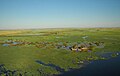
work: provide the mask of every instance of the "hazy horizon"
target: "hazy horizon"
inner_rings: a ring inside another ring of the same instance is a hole
[[[0,29],[28,29],[47,28],[82,28],[103,27],[101,28],[108,27],[120,27],[120,0],[0,0]]]

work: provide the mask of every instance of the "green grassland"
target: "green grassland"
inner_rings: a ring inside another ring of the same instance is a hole
[[[7,30],[8,33],[7,34],[5,30],[1,30],[0,33],[0,64],[4,64],[5,66],[3,67],[7,69],[5,70],[12,70],[10,71],[17,70],[16,76],[19,76],[20,74],[23,76],[47,76],[58,74],[62,73],[54,67],[48,66],[46,65],[52,64],[56,66],[60,66],[58,67],[65,70],[63,71],[69,71],[70,68],[74,69],[81,68],[85,62],[78,64],[81,61],[87,61],[101,59],[107,59],[103,57],[98,54],[104,54],[110,52],[114,54],[110,56],[117,56],[116,53],[119,52],[120,52],[120,28],[67,28],[62,29],[49,29],[23,30]],[[60,44],[72,46],[76,44],[83,43],[88,43],[90,42],[102,42],[104,43],[104,47],[102,48],[93,48],[91,52],[80,52],[72,51],[69,49],[59,48],[59,49],[54,45]],[[15,46],[3,46],[4,42],[10,39],[16,41],[28,42],[32,44],[17,45]],[[41,64],[36,61],[40,61],[44,63],[45,64]],[[5,74],[3,72],[1,75],[5,76]],[[87,36],[88,37],[84,39],[85,36]]]

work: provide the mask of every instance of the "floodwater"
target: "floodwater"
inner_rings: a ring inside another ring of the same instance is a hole
[[[50,64],[47,64],[39,60],[36,61],[36,62],[42,65],[51,67],[57,70],[57,71],[64,72],[64,69],[63,69],[56,65],[52,64],[48,63]]]
[[[65,72],[62,74],[57,76],[120,76],[120,56],[117,56],[119,57],[108,59],[110,60],[102,60],[92,61],[85,67],[79,69],[75,69],[74,71],[74,69],[70,71],[66,72]]]
[[[9,44],[4,44],[1,46],[9,46]]]
[[[11,44],[17,45],[18,44],[22,44],[22,42],[12,42]],[[1,46],[10,46],[10,44],[6,43],[5,43]]]

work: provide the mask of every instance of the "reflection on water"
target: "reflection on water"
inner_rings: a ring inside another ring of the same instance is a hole
[[[88,66],[81,68],[83,69],[77,69],[66,72],[65,72],[62,74],[57,76],[120,76],[120,56],[117,56],[119,57],[108,59],[110,60],[103,60],[91,61],[91,63],[87,65]]]
[[[11,44],[4,44],[1,46],[9,46]]]
[[[17,42],[13,41],[15,42],[6,43],[2,44],[2,46],[6,46],[15,45],[19,45],[24,43],[20,42]]]

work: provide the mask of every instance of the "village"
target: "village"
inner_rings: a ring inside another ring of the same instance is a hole
[[[17,40],[9,39],[8,40],[2,41],[0,41],[0,44],[5,47],[20,46],[34,46],[38,48],[43,48],[48,49],[52,48],[50,49],[56,49],[54,48],[59,49],[64,49],[73,51],[78,52],[84,52],[82,51],[86,52],[89,52],[93,50],[95,48],[104,48],[105,44],[104,46],[104,42],[83,42],[79,43],[75,42],[77,43],[65,42],[30,42],[23,40],[19,40],[15,39]]]

